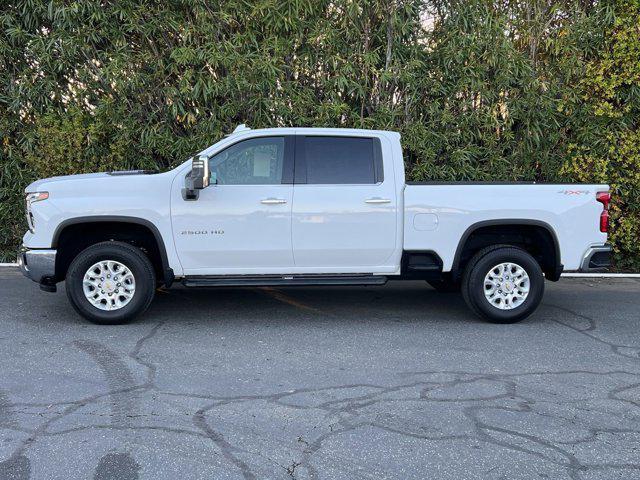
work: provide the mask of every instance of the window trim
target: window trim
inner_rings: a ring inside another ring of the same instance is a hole
[[[287,185],[294,184],[294,169],[295,147],[295,135],[265,135],[263,136],[254,136],[242,138],[237,141],[226,146],[208,157],[209,160],[218,155],[223,153],[228,149],[247,141],[274,138],[282,138],[284,142],[283,162],[282,175],[279,183],[245,184],[235,184],[223,185],[213,184],[210,186],[223,187],[254,186]]]
[[[355,185],[359,186],[372,185],[378,185],[384,182],[384,170],[381,141],[379,137],[375,136],[341,135],[329,134],[297,134],[295,137],[295,151],[294,184],[304,185],[304,184],[321,186],[334,185]],[[308,183],[307,178],[306,151],[306,137],[340,138],[355,139],[369,139],[373,141],[373,159],[374,183],[359,183],[355,184],[345,183]]]

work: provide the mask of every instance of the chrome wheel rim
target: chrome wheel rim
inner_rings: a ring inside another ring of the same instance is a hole
[[[492,306],[501,310],[509,310],[514,309],[523,304],[528,296],[530,287],[530,279],[526,271],[519,265],[515,263],[507,262],[493,266],[486,275],[484,281],[484,294],[486,299]]]
[[[132,272],[126,265],[114,260],[103,260],[92,265],[86,272],[83,279],[83,291],[86,299],[95,307],[104,311],[111,311],[118,310],[126,306],[132,299],[135,293],[135,278]]]

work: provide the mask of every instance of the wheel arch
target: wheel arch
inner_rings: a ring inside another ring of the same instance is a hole
[[[540,220],[524,219],[515,218],[511,219],[496,219],[480,221],[469,226],[464,232],[460,239],[456,248],[451,269],[452,274],[455,278],[459,278],[465,265],[464,260],[465,249],[468,245],[469,240],[476,234],[483,230],[514,226],[521,230],[527,228],[537,229],[546,233],[551,242],[555,259],[543,268],[547,279],[554,281],[558,280],[563,268],[561,261],[561,252],[558,237],[553,227],[548,223]],[[474,250],[478,251],[481,247]]]
[[[87,227],[94,224],[105,224],[126,226],[127,225],[135,225],[139,228],[144,228],[151,234],[154,240],[157,251],[159,266],[157,270],[166,285],[170,286],[174,279],[174,274],[169,264],[165,242],[157,226],[150,221],[142,218],[130,216],[82,216],[66,219],[57,226],[52,238],[52,248],[60,250],[60,240],[68,230],[70,228]],[[64,258],[61,267],[65,271],[69,264],[64,265]],[[58,273],[58,264],[56,267],[56,273]]]

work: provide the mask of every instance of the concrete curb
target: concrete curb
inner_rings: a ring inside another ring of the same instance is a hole
[[[560,276],[568,278],[640,278],[640,273],[564,273]],[[0,263],[0,268],[5,267],[18,267],[17,263]]]

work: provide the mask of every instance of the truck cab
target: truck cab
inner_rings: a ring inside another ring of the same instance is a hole
[[[364,273],[379,274],[397,274],[402,250],[402,200],[403,170],[396,176],[393,159],[398,135],[384,132],[362,131],[355,136],[354,131],[322,129],[319,133],[313,129],[278,129],[255,132],[247,131],[229,137],[201,155],[207,157],[210,174],[209,186],[200,190],[193,200],[185,201],[183,179],[192,169],[186,164],[174,181],[171,190],[173,236],[184,275],[214,275]]]

